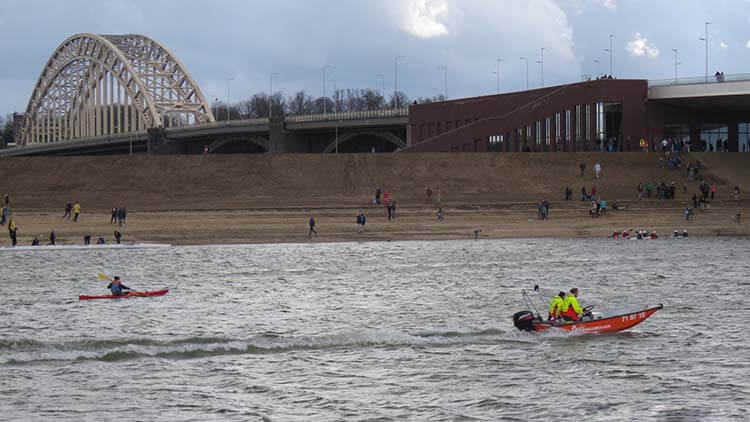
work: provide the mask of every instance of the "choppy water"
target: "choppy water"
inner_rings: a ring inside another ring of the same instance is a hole
[[[537,239],[531,240],[257,245],[214,247],[178,247],[154,250],[1,251],[0,263],[0,420],[270,420],[274,421],[555,420],[582,417],[592,420],[749,420],[750,367],[748,286],[750,243],[747,239],[691,238],[687,240],[630,241]],[[513,328],[510,315],[524,307],[519,291],[534,284],[554,290],[579,286],[583,303],[605,307],[663,302],[666,308],[630,332],[596,336],[520,333]],[[140,289],[171,288],[167,297],[78,302],[78,294],[106,293],[99,272],[122,276],[124,284]]]

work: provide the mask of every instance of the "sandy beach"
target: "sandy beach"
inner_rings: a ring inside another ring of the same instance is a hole
[[[686,222],[684,211],[699,183],[687,181],[683,171],[658,168],[658,154],[403,154],[328,156],[312,155],[282,156],[41,157],[0,159],[0,190],[9,191],[20,245],[29,245],[34,236],[47,245],[50,231],[55,231],[58,244],[83,244],[83,235],[102,236],[112,244],[114,230],[120,230],[126,243],[212,244],[363,241],[376,240],[473,239],[477,229],[479,239],[538,237],[606,237],[616,230],[655,230],[662,238],[687,228],[691,236],[749,236],[748,199],[735,200],[730,192],[737,185],[744,193],[750,184],[746,153],[698,154],[683,157],[684,162],[702,160],[704,177],[717,185],[717,196],[707,210],[696,209],[694,221]],[[636,199],[635,185],[645,180],[675,182],[679,188],[674,200]],[[616,199],[621,207],[597,218],[589,218],[590,203],[580,201],[580,188],[595,186],[610,204]],[[378,185],[397,201],[396,217],[389,222],[385,206],[372,204],[372,196]],[[80,201],[83,209],[78,223],[61,218],[67,200]],[[127,205],[128,219],[124,227],[109,223],[111,207]],[[426,188],[440,189],[445,218],[440,222],[436,215],[438,205],[426,198]],[[550,199],[550,219],[539,221],[536,204],[543,199]],[[356,216],[361,210],[367,218],[366,233],[356,231]],[[601,178],[596,180],[589,169],[598,161],[604,169]],[[308,221],[314,216],[318,235],[309,238]],[[573,200],[562,200],[564,186],[572,186]],[[584,176],[580,175],[579,162],[589,163]],[[4,229],[0,247],[11,243]],[[735,219],[737,213],[743,216],[738,224]]]

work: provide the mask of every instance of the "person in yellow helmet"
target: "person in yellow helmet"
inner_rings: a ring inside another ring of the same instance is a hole
[[[569,294],[565,297],[562,308],[562,316],[564,320],[571,321],[579,321],[583,313],[583,309],[581,308],[577,298],[579,292],[577,288],[572,288]]]
[[[554,296],[551,300],[549,304],[548,320],[555,320],[561,317],[562,310],[564,302],[565,294],[564,292],[559,292],[558,295]]]

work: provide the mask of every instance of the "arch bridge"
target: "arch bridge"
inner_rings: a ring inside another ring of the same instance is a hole
[[[156,128],[177,127],[215,121],[208,103],[195,82],[180,61],[160,43],[144,35],[100,35],[84,33],[68,37],[52,54],[41,73],[27,106],[21,129],[16,135],[15,143],[20,146],[47,144],[86,138],[91,138],[135,132]]]

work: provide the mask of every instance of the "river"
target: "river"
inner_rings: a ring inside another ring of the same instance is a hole
[[[469,241],[336,243],[169,247],[161,249],[0,251],[0,420],[95,420],[436,421],[559,420],[584,417],[589,421],[674,420],[748,420],[750,416],[750,337],[743,324],[749,320],[750,241],[737,238],[692,238],[637,241],[602,239],[526,239]],[[525,307],[519,290],[536,284],[550,292],[579,287],[581,303],[603,309],[633,304],[664,304],[664,309],[630,331],[608,335],[583,336],[567,334],[517,332],[510,316]],[[98,272],[121,276],[124,284],[138,290],[171,289],[165,297],[78,302],[78,294],[107,294]]]

